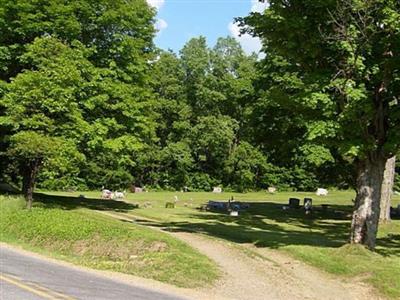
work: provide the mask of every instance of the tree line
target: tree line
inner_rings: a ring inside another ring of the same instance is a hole
[[[216,185],[239,191],[264,189],[271,185],[282,189],[313,190],[320,186],[353,187],[357,190],[356,207],[353,219],[352,240],[374,247],[383,173],[386,160],[398,153],[400,141],[399,87],[400,11],[398,1],[364,1],[348,0],[326,1],[269,1],[269,8],[263,13],[253,13],[237,20],[245,31],[261,38],[265,57],[246,55],[238,42],[232,37],[221,38],[210,49],[204,37],[193,38],[177,53],[159,50],[153,45],[155,13],[144,0],[64,1],[60,0],[30,1],[0,0],[0,165],[2,179],[20,184],[31,204],[34,185],[47,189],[98,189],[103,186],[114,189],[126,189],[133,185],[165,189],[209,190]]]
[[[131,185],[168,189],[209,190],[218,185],[240,191],[259,189],[275,186],[283,189],[312,190],[322,184],[348,186],[345,173],[339,181],[335,175],[341,173],[333,158],[322,167],[321,160],[297,145],[304,134],[304,122],[291,120],[294,113],[266,106],[256,81],[260,81],[257,55],[246,55],[238,42],[232,37],[220,38],[214,47],[209,48],[204,37],[193,38],[177,53],[155,49],[152,41],[154,34],[154,12],[143,2],[105,1],[97,3],[85,1],[66,3],[62,1],[46,1],[40,4],[28,1],[2,1],[1,19],[2,78],[1,85],[2,175],[12,181],[21,183],[26,188],[36,182],[39,187],[47,189],[99,189],[102,185],[114,189],[126,189]]]

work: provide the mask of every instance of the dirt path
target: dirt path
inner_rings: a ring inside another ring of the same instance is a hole
[[[186,242],[215,261],[224,270],[224,275],[209,292],[232,299],[336,299],[340,300],[347,299],[378,299],[370,288],[361,283],[351,282],[345,282],[332,277],[276,251],[267,249],[257,249],[251,246],[242,246],[249,250],[261,256],[247,254],[238,247],[227,242],[216,240],[190,233],[172,233],[178,238]]]
[[[207,237],[200,234],[183,232],[167,232],[185,242],[209,257],[219,265],[223,273],[222,277],[210,288],[197,290],[202,294],[206,295],[206,299],[249,299],[253,300],[262,299],[289,299],[293,300],[302,299],[336,299],[340,300],[349,299],[383,299],[376,296],[372,289],[363,283],[348,280],[344,281],[329,275],[318,270],[277,251],[266,248],[257,248],[251,245],[237,245],[229,242]],[[109,214],[105,214],[132,221],[132,216]]]

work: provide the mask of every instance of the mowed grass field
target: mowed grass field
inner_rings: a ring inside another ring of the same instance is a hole
[[[25,202],[20,196],[0,196],[0,241],[20,246],[25,249],[92,268],[115,271],[157,280],[178,286],[191,288],[205,286],[217,279],[220,271],[214,262],[182,242],[165,233],[127,222],[125,223],[100,214],[92,210],[96,206],[77,206],[71,205],[72,201],[60,205],[55,201],[51,203],[36,201],[31,211],[25,210]],[[127,210],[131,209],[132,205],[120,203],[115,203],[117,208]],[[114,209],[113,202],[108,201],[103,205]],[[101,201],[95,204],[99,207],[103,206]]]
[[[103,210],[113,210],[135,218],[138,224],[157,226],[170,230],[197,232],[239,244],[253,244],[257,247],[267,247],[283,251],[307,263],[333,274],[350,277],[358,277],[374,286],[381,293],[389,297],[400,298],[400,219],[394,219],[390,224],[380,224],[376,252],[371,252],[361,247],[346,245],[349,235],[352,207],[355,193],[351,191],[333,191],[327,197],[317,196],[313,193],[279,192],[273,195],[263,192],[241,194],[225,192],[220,194],[205,193],[155,192],[128,194],[125,201],[134,206],[127,209],[123,207],[102,207],[97,204],[101,192],[87,192],[65,193],[59,192],[43,193],[42,197],[48,205],[52,203],[62,204],[66,207],[90,207]],[[249,203],[251,207],[237,217],[232,217],[223,212],[202,211],[197,208],[211,200],[226,201],[232,197],[237,201]],[[314,210],[312,216],[306,216],[303,209],[283,210],[283,206],[288,204],[288,197],[304,198],[309,197],[313,199]],[[166,202],[174,202],[175,196],[179,197],[175,208],[165,208]],[[395,196],[392,202],[392,206],[400,205],[400,196]],[[322,210],[321,204],[328,204],[327,210]],[[85,195],[86,199],[75,198],[81,194]],[[124,202],[112,201],[121,204]]]

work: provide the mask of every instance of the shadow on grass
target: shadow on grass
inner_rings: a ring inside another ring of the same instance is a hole
[[[107,199],[98,199],[75,197],[61,196],[53,195],[49,195],[41,193],[34,193],[34,201],[43,203],[47,208],[57,207],[68,210],[71,210],[79,208],[85,208],[93,210],[108,211],[127,212],[136,208],[138,206],[122,201]]]
[[[185,222],[154,222],[150,224],[146,222],[147,225],[158,226],[171,231],[179,231],[200,232],[212,236],[225,239],[237,243],[251,243],[258,247],[263,247],[278,248],[289,245],[305,245],[325,247],[339,247],[347,242],[350,227],[349,214],[351,211],[351,206],[330,206],[329,211],[315,210],[311,216],[305,214],[303,209],[282,210],[282,203],[260,202],[250,203],[250,209],[244,212],[241,212],[239,217],[233,217],[221,212],[200,212],[192,214],[188,216],[189,220]]]
[[[379,247],[376,251],[380,254],[386,256],[394,255],[396,256],[400,256],[400,234],[390,234],[385,237],[381,238],[378,239],[377,243]]]
[[[70,210],[80,208],[85,208],[95,210],[107,211],[126,212],[133,209],[137,208],[137,206],[123,201],[114,200],[110,199],[101,199],[85,198],[70,196],[66,196],[50,195],[42,193],[34,193],[34,203],[43,203],[45,208],[49,208],[58,207],[63,209]],[[3,183],[0,183],[0,194],[5,195],[23,195],[20,191],[11,185]]]
[[[348,242],[350,230],[352,206],[340,205],[330,205],[328,210],[315,209],[311,215],[305,215],[303,208],[298,209],[282,210],[282,203],[260,202],[250,203],[250,209],[241,213],[239,217],[233,217],[221,212],[199,212],[188,215],[188,222],[153,222],[136,220],[137,222],[146,225],[157,226],[169,231],[197,232],[220,238],[237,243],[250,243],[258,247],[266,247],[275,249],[291,245],[297,245],[321,247],[340,247]],[[379,253],[383,255],[400,255],[400,235],[377,239],[380,247]]]
[[[0,195],[17,195],[21,194],[21,191],[16,187],[12,185],[2,182],[0,182]]]
[[[258,247],[280,248],[290,245],[297,245],[321,247],[339,247],[347,243],[350,230],[350,226],[352,207],[344,205],[330,205],[328,210],[314,210],[312,216],[306,216],[303,209],[282,210],[282,203],[262,202],[253,202],[247,211],[241,212],[239,217],[232,217],[222,212],[203,212],[199,211],[185,216],[189,220],[182,222],[159,222],[136,219],[135,222],[144,225],[162,228],[169,231],[197,232],[239,243],[251,243]],[[137,208],[138,206],[122,201],[50,195],[35,192],[35,202],[44,203],[44,207],[56,207],[68,210],[80,208],[85,208],[93,210],[110,211],[125,213]],[[400,256],[400,233],[396,232],[377,239],[377,253],[386,256],[392,255]]]

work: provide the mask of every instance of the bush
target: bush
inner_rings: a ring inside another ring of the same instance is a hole
[[[319,183],[317,179],[315,174],[308,171],[299,167],[295,167],[290,173],[291,180],[290,185],[292,188],[298,191],[313,191],[317,189]]]
[[[190,176],[190,184],[191,190],[195,191],[199,190],[204,191],[211,191],[213,187],[214,186],[218,185],[216,180],[211,178],[208,174],[197,172],[199,173],[195,173]]]

